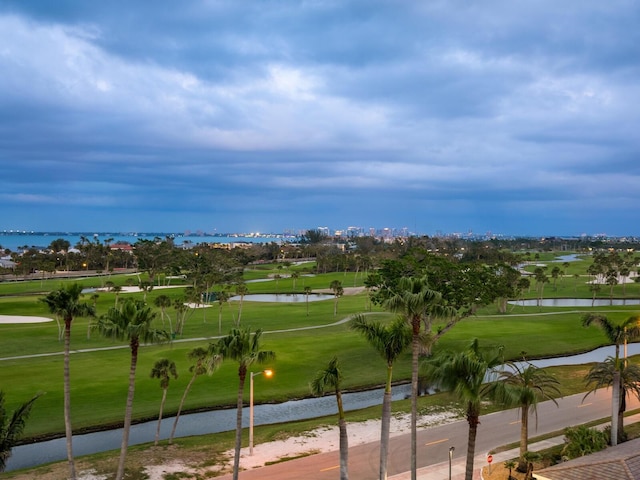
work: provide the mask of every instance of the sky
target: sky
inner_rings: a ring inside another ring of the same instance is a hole
[[[64,0],[0,0],[0,229],[45,231],[280,232],[287,230],[405,227],[417,234],[462,233],[516,235],[640,235],[640,0],[427,0],[260,0],[155,0],[151,2]]]

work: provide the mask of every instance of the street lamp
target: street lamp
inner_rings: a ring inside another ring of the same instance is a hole
[[[253,377],[262,374],[269,378],[273,375],[273,370],[267,369],[262,371],[256,372],[250,372],[250,399],[249,418],[250,422],[249,437],[249,454],[253,456],[253,429],[254,421],[253,402],[254,382]]]
[[[456,447],[452,446],[449,449],[449,480],[451,480],[452,476],[452,459],[455,448]]]

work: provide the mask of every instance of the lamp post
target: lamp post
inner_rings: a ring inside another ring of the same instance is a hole
[[[253,436],[254,414],[253,402],[254,390],[254,376],[258,375],[263,374],[267,377],[271,377],[273,374],[273,370],[267,369],[262,371],[256,372],[250,372],[250,399],[249,418],[250,422],[249,435],[249,454],[253,456]]]
[[[456,447],[452,446],[449,449],[449,480],[451,480],[452,476],[452,459],[455,448]]]

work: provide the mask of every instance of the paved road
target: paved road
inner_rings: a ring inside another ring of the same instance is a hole
[[[538,407],[538,429],[535,428],[535,416],[530,421],[530,437],[562,430],[566,426],[576,425],[610,416],[610,394],[608,390],[602,390],[589,396],[583,401],[584,393],[560,399],[557,406],[551,401],[540,403]],[[256,469],[242,472],[240,478],[244,480],[300,480],[335,480],[338,476],[339,455],[336,451],[306,457]],[[448,461],[449,446],[455,446],[455,463],[458,470],[463,465],[466,454],[467,436],[468,429],[466,419],[452,423],[418,431],[418,469]],[[482,416],[476,443],[476,454],[482,455],[494,448],[518,441],[520,428],[518,411],[513,409]],[[349,477],[358,480],[376,479],[379,460],[379,444],[375,442],[349,448]],[[410,463],[410,435],[406,434],[391,438],[389,468],[389,477],[397,476],[408,471]],[[636,399],[628,403],[628,410],[640,408],[640,402]],[[232,475],[220,477],[220,480],[229,480]],[[447,478],[444,476],[427,476],[426,478]],[[481,466],[476,464],[476,470]]]

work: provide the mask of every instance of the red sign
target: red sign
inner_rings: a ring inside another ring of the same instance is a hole
[[[487,457],[487,461],[489,464],[492,463],[493,459],[493,456],[492,455],[488,455]]]

